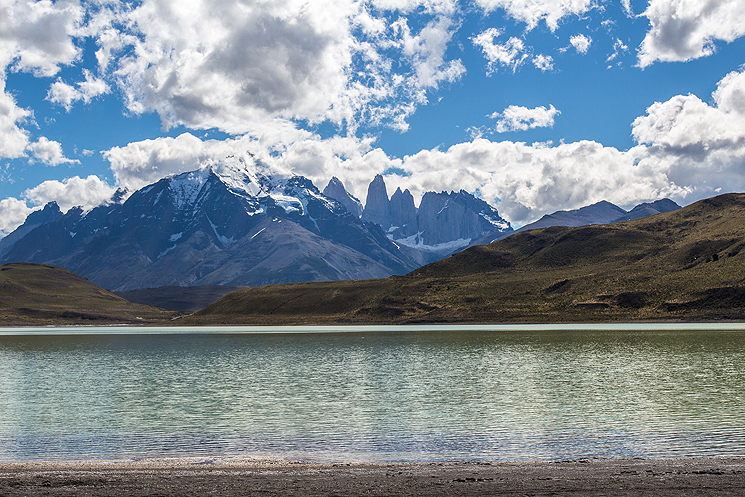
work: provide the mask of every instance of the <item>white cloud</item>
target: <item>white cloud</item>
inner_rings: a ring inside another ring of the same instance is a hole
[[[544,72],[554,70],[553,61],[553,57],[540,54],[532,58],[532,61],[536,68],[537,68]]]
[[[375,174],[393,170],[402,172],[385,176],[389,189],[409,188],[417,199],[426,191],[458,190],[479,191],[485,200],[495,203],[501,214],[514,223],[524,224],[555,210],[576,208],[605,199],[622,206],[663,197],[691,201],[724,191],[745,190],[745,72],[733,72],[722,79],[713,97],[714,105],[709,105],[692,95],[678,96],[650,107],[647,114],[633,121],[633,134],[638,144],[626,152],[591,141],[558,144],[495,142],[478,137],[444,150],[425,150],[402,159],[391,158],[374,146],[373,139],[341,138],[323,140],[309,133],[297,135],[291,144],[282,146],[245,137],[222,141],[199,139],[189,134],[132,144],[105,152],[120,185],[137,188],[167,175],[221,162],[227,155],[251,152],[274,167],[307,176],[321,187],[333,175],[338,176],[354,195],[364,199],[367,186]],[[491,117],[504,119],[504,126],[521,129],[548,124],[558,112],[554,107],[531,109],[513,107]]]
[[[39,77],[49,77],[57,74],[61,66],[74,62],[79,56],[79,50],[73,41],[84,13],[77,1],[67,0],[52,2],[48,0],[34,1],[28,0],[0,0],[0,158],[22,158],[29,152],[33,155],[38,152],[40,160],[60,163],[66,160],[60,156],[56,156],[50,148],[50,142],[44,138],[34,144],[30,143],[29,132],[22,126],[33,121],[33,111],[18,107],[14,97],[5,91],[5,74],[7,70],[30,72]]]
[[[25,218],[33,211],[25,204],[27,202],[11,197],[0,200],[0,237],[4,237],[15,229],[24,222]]]
[[[362,122],[406,129],[405,120],[418,106],[427,103],[427,91],[459,78],[465,70],[460,60],[445,60],[445,52],[457,27],[450,15],[456,10],[453,1],[380,1],[371,8],[355,0],[264,2],[245,3],[199,0],[187,3],[164,0],[145,0],[139,7],[119,14],[119,19],[110,25],[126,25],[122,32],[110,27],[101,30],[97,55],[100,69],[116,65],[113,72],[131,113],[157,112],[166,128],[181,124],[194,129],[218,128],[229,133],[261,135],[265,126],[281,127],[287,120],[328,121],[353,130]],[[406,18],[394,19],[394,12],[404,12],[412,16],[425,16],[424,27],[414,33]]]
[[[45,181],[39,185],[23,192],[23,197],[36,205],[44,205],[51,201],[56,201],[62,211],[67,211],[72,207],[79,206],[85,209],[93,208],[111,199],[116,189],[93,174],[84,179],[77,176],[60,181],[54,180]]]
[[[74,162],[64,157],[61,146],[58,142],[49,140],[42,136],[35,143],[30,141],[29,132],[21,126],[26,123],[34,120],[32,111],[18,107],[14,98],[5,91],[5,80],[0,74],[0,158],[15,159],[30,155],[32,160],[37,160],[47,165],[56,165]]]
[[[628,52],[629,48],[628,45],[624,44],[621,39],[617,38],[613,45],[614,52],[607,57],[606,62],[609,63],[617,59],[621,53]],[[618,64],[620,65],[620,61]]]
[[[533,108],[511,105],[501,113],[494,113],[490,117],[494,119],[498,119],[495,130],[499,133],[520,131],[524,131],[540,127],[553,127],[555,116],[562,113],[552,105],[548,108],[544,106]]]
[[[442,17],[427,24],[419,34],[412,36],[409,26],[405,21],[401,20],[396,23],[401,32],[401,43],[404,54],[410,59],[417,76],[416,83],[422,87],[437,87],[440,81],[454,82],[466,71],[460,59],[446,63],[444,59],[447,47],[453,35],[453,21],[448,17]]]
[[[32,117],[32,112],[28,110],[18,107],[14,98],[5,91],[5,78],[0,74],[0,158],[17,158],[22,157],[29,141],[28,132],[20,127],[21,124]]]
[[[711,55],[716,51],[715,41],[719,40],[729,42],[745,35],[745,2],[738,0],[650,0],[648,7],[642,15],[649,19],[651,26],[639,49],[639,67],[646,67],[658,61],[669,62],[690,60]]]
[[[75,102],[82,101],[86,104],[90,103],[95,97],[109,93],[110,89],[108,85],[103,79],[94,77],[88,70],[84,70],[85,80],[80,82],[76,83],[77,88],[71,85],[66,84],[60,79],[52,84],[48,93],[47,99],[54,103],[62,105],[65,109],[69,111]]]
[[[502,8],[511,17],[527,24],[527,29],[531,30],[536,27],[541,20],[545,20],[547,26],[553,31],[557,29],[562,18],[569,16],[578,16],[585,13],[595,6],[596,2],[592,0],[476,0],[476,4],[488,12]]]
[[[37,142],[31,143],[27,146],[27,151],[32,155],[32,161],[35,160],[39,161],[48,166],[55,166],[67,163],[77,163],[78,161],[69,159],[64,156],[61,145],[59,142],[49,140],[45,137],[41,136]]]
[[[633,124],[632,133],[637,142],[645,144],[650,158],[669,170],[669,178],[677,183],[690,185],[697,199],[717,193],[718,187],[725,191],[745,191],[745,104],[745,72],[732,72],[722,79],[713,95],[714,105],[709,105],[694,95],[678,95],[665,102],[655,103],[647,109],[647,114],[636,119]]]
[[[495,204],[500,213],[513,223],[524,224],[554,210],[578,208],[604,199],[622,205],[669,196],[680,198],[687,194],[688,190],[670,181],[663,167],[656,167],[656,161],[647,161],[643,147],[624,152],[594,142],[584,141],[556,146],[508,142],[494,142],[483,139],[476,139],[471,142],[456,145],[444,151],[436,150],[423,151],[404,160],[399,166],[406,174],[386,176],[386,182],[392,187],[408,188],[419,198],[424,191],[458,190],[479,191],[485,200],[494,204],[497,198],[502,199]]]
[[[745,116],[745,70],[741,72],[734,71],[725,76],[718,84],[717,90],[713,93],[713,97],[718,109],[726,113],[733,113]]]
[[[570,37],[570,44],[575,48],[578,53],[582,54],[586,54],[590,47],[592,42],[592,38],[582,34],[578,34]]]
[[[623,6],[624,11],[628,17],[634,17],[633,9],[632,8],[631,4],[631,0],[621,0],[622,8]]]
[[[488,61],[488,72],[492,73],[496,71],[498,65],[511,68],[514,73],[520,65],[522,65],[529,56],[524,43],[521,39],[514,37],[509,38],[505,43],[500,44],[493,41],[503,33],[495,28],[490,28],[472,38],[473,44],[480,47]]]
[[[273,144],[256,140],[246,136],[227,140],[202,140],[187,132],[175,138],[161,138],[131,143],[123,147],[115,147],[103,153],[105,159],[109,161],[118,186],[134,191],[167,176],[221,164],[229,156],[241,157],[250,164],[256,156],[267,168],[269,173],[284,175],[291,172],[307,177],[320,187],[333,176],[339,177],[350,190],[357,193],[364,192],[370,180],[370,160],[381,157],[382,151],[372,149],[372,138],[336,137],[324,140],[308,133],[298,137],[290,144],[278,148]]]
[[[52,77],[59,71],[60,65],[69,64],[78,58],[79,50],[72,39],[83,16],[83,11],[77,1],[63,0],[55,2],[48,0],[35,1],[31,0],[3,0],[0,5],[0,68],[11,66],[13,70],[32,72],[38,76]]]

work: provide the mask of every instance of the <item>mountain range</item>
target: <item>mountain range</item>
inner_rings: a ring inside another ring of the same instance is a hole
[[[400,275],[478,243],[484,243],[513,234],[513,229],[492,206],[466,192],[425,192],[418,208],[410,191],[398,189],[389,198],[383,176],[377,175],[369,186],[365,205],[348,192],[336,177],[320,192],[307,177],[273,173],[259,162],[231,156],[218,165],[165,178],[128,195],[120,191],[106,204],[87,211],[75,207],[63,214],[55,202],[29,215],[24,224],[0,241],[0,261],[54,264],[66,268],[104,288],[118,292],[165,287],[186,287],[206,285],[249,286],[283,283],[383,278],[393,275]],[[659,201],[627,212],[606,202],[573,211],[546,216],[537,222],[595,224],[638,213],[645,215],[678,206],[669,201]],[[211,290],[198,297],[220,294]],[[174,301],[173,297],[164,295],[164,301]]]
[[[249,164],[243,158],[229,157],[219,165],[162,179],[133,193],[127,199],[121,191],[108,203],[88,211],[76,207],[63,214],[54,202],[31,214],[22,225],[0,242],[0,253],[4,262],[29,262],[53,264],[72,271],[107,289],[121,291],[158,287],[211,285],[248,286],[293,282],[377,278],[406,273],[437,257],[413,244],[398,243],[390,239],[382,227],[366,218],[360,206],[337,179],[333,179],[322,194],[306,177],[270,174],[259,163]],[[428,236],[433,239],[435,231],[463,223],[449,214],[457,209],[463,218],[479,217],[462,206],[470,202],[489,212],[498,223],[472,232],[480,235],[510,226],[487,204],[463,192],[459,194],[433,194],[432,198],[444,198],[438,216],[431,216]],[[454,230],[452,236],[461,237],[461,230]]]

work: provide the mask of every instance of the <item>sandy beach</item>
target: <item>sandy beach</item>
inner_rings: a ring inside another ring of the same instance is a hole
[[[651,459],[588,459],[554,462],[511,463],[341,464],[320,464],[279,461],[190,459],[167,459],[119,462],[41,462],[0,464],[0,496],[38,495],[61,496],[154,496],[231,496],[235,495],[288,496],[437,496],[470,495],[689,495],[743,495],[745,491],[745,458],[709,458]]]

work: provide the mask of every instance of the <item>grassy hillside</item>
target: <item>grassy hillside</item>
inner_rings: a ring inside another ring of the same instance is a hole
[[[148,306],[133,304],[93,284],[86,279],[59,267],[43,264],[13,263],[0,266],[0,326],[97,324],[125,323],[142,324],[171,319],[176,313]]]
[[[489,245],[474,247],[444,260],[423,267],[407,275],[378,280],[279,285],[241,290],[227,295],[190,318],[189,323],[325,323],[488,322],[567,322],[621,320],[694,320],[745,319],[745,194],[729,194],[701,201],[680,210],[623,223],[572,228],[547,228],[519,233]]]

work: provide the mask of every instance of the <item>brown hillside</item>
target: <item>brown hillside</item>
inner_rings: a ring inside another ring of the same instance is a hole
[[[174,316],[173,312],[149,306],[133,304],[93,284],[89,281],[63,268],[44,264],[20,263],[0,265],[0,326],[11,326],[105,324],[120,323],[141,324],[167,320]]]
[[[554,227],[522,232],[486,246],[474,247],[403,276],[378,280],[280,285],[247,289],[231,293],[191,317],[189,323],[353,323],[470,322],[567,322],[621,320],[704,320],[745,319],[745,194],[727,194],[695,203],[681,210],[617,224],[574,228]]]

